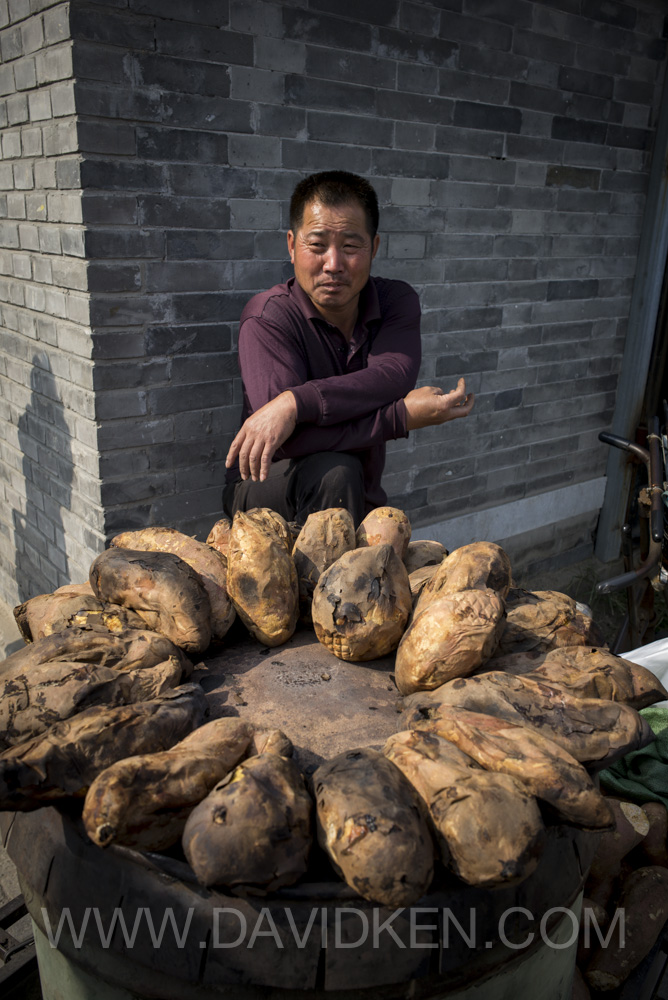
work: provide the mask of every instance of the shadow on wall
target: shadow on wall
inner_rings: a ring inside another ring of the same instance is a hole
[[[25,485],[26,513],[13,512],[16,577],[19,596],[22,602],[38,594],[52,591],[70,579],[62,515],[62,511],[70,507],[73,470],[70,433],[65,420],[64,411],[48,356],[36,353],[33,357],[30,401],[19,421],[19,442],[23,456],[22,468]]]

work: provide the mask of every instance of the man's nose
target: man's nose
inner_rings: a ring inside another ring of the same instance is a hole
[[[333,247],[329,247],[325,255],[324,265],[324,269],[329,272],[339,272],[342,268],[342,253],[338,248],[331,246]]]

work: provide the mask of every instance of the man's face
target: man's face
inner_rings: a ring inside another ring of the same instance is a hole
[[[334,207],[329,207],[316,200],[305,206],[302,222],[298,230],[288,232],[288,247],[297,282],[322,314],[329,319],[356,310],[358,297],[369,278],[372,261],[378,249],[379,237],[372,238],[368,232],[366,216],[362,205],[355,201]]]

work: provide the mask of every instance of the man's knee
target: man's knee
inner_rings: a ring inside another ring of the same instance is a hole
[[[298,512],[297,517],[303,519],[311,512],[332,507],[344,507],[350,511],[357,525],[363,516],[364,500],[364,474],[362,462],[357,456],[345,453],[335,453],[326,452],[315,454],[304,460],[298,476],[299,481],[295,506]]]
[[[334,490],[358,487],[363,488],[363,468],[360,459],[353,455],[345,454],[334,454],[328,457],[334,460],[330,463],[325,463],[322,475],[323,487]]]

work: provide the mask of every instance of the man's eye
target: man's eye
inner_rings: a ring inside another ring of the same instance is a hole
[[[325,249],[324,244],[320,243],[310,243],[309,246],[310,249],[320,252],[324,250]]]

